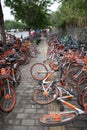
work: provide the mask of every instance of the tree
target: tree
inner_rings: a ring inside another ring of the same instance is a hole
[[[26,23],[25,25],[24,23],[11,20],[5,20],[4,24],[5,26],[6,31],[7,30],[16,29],[27,29]]]
[[[16,20],[20,20],[28,25],[29,28],[36,28],[40,27],[38,28],[43,28],[49,24],[49,16],[47,8],[47,6],[50,6],[52,1],[50,0],[5,0],[5,4],[11,8],[11,11],[14,16],[15,16]]]
[[[3,49],[5,46],[5,42],[6,44],[5,37],[4,24],[3,14],[1,2],[0,0],[0,30],[1,40],[3,44]]]
[[[73,24],[79,26],[87,26],[87,0],[58,0],[56,1],[61,2],[61,6],[60,9],[56,11],[52,17],[54,21],[52,22],[56,22],[57,21],[57,22],[56,26],[58,27],[62,27],[64,28],[66,24]],[[56,17],[53,16],[56,15]],[[58,21],[56,20],[58,19]]]

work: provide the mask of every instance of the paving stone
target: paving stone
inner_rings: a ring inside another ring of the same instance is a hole
[[[32,106],[31,104],[26,104],[25,109],[29,109],[33,107]]]
[[[22,120],[22,125],[28,126],[32,126],[30,125],[35,126],[35,120],[31,119],[25,119],[27,120]]]
[[[79,128],[73,127],[72,128],[70,127],[69,126],[67,130],[83,130],[83,128]]]
[[[31,126],[33,127],[29,127],[28,130],[44,130],[44,128],[39,126]],[[48,130],[48,129],[47,128],[47,130]]]
[[[36,113],[36,109],[26,109],[25,108],[24,113]]]
[[[49,128],[48,127],[44,127],[44,130],[49,130]]]
[[[47,110],[45,109],[39,109],[38,108],[37,113],[47,113]]]
[[[25,119],[29,116],[26,114],[20,113],[22,114],[17,114],[17,118],[21,119]]]
[[[87,127],[83,129],[83,130],[87,130]]]
[[[28,130],[28,127],[26,126],[13,126],[13,130]]]
[[[20,125],[21,124],[21,120],[19,119],[10,119],[7,121],[9,125]]]
[[[87,120],[85,121],[76,121],[72,124],[74,124],[74,127],[82,128],[87,127]]]
[[[23,113],[24,112],[24,108],[20,108],[19,110],[19,108],[15,108],[14,111],[14,113]]]
[[[13,126],[5,126],[7,127],[2,127],[0,130],[13,130]]]

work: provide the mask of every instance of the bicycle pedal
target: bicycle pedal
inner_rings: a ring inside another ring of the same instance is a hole
[[[62,104],[60,107],[60,111],[64,111],[64,106]]]

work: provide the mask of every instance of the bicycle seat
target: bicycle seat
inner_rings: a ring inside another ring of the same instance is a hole
[[[15,58],[11,58],[9,56],[6,60],[6,61],[11,63],[15,62]]]

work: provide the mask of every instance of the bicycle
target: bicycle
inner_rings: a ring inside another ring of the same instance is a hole
[[[59,80],[58,79],[54,81],[52,80],[47,80],[53,75],[54,71],[51,71],[44,79],[39,81],[39,83],[40,87],[35,90],[33,96],[34,101],[39,104],[41,105],[45,105],[50,103],[57,99],[57,98],[59,94],[59,92],[57,84],[60,83],[62,83],[60,84],[64,87],[61,89],[66,92],[68,94],[69,94],[70,97],[70,93],[69,90],[70,92],[72,88],[71,88],[67,86],[63,86],[65,84],[62,84],[63,83]]]
[[[67,111],[54,114],[51,114],[45,115],[41,117],[40,118],[39,120],[41,125],[44,126],[53,127],[51,126],[56,126],[65,125],[70,123],[74,121],[78,118],[79,115],[83,114],[87,114],[87,87],[83,89],[83,95],[81,101],[82,99],[82,105],[83,103],[84,110],[81,109],[74,105],[73,105],[67,101],[63,100],[66,99],[70,98],[68,96],[64,97],[65,96],[60,96],[56,99],[59,101],[64,104],[70,108],[74,109],[74,111]],[[59,90],[61,94],[61,89],[59,89]]]
[[[87,76],[87,65],[86,61],[87,63],[87,58],[83,58],[82,61],[80,58],[80,63],[77,63],[77,66],[70,69],[67,74],[66,77],[68,78],[66,78],[69,84],[74,85],[72,86],[77,86],[78,84],[78,91],[81,87],[80,86],[82,83],[83,85]]]
[[[34,101],[39,104],[44,105],[48,104],[52,102],[57,98],[58,94],[58,90],[56,86],[56,83],[58,82],[62,82],[61,83],[63,86],[64,84],[62,81],[62,80],[57,81],[57,82],[53,81],[54,80],[49,80],[55,72],[56,71],[58,71],[58,67],[54,70],[48,70],[45,64],[41,63],[37,63],[33,65],[30,70],[31,74],[34,79],[39,81],[39,85],[40,87],[35,90],[33,96]],[[72,88],[67,88],[70,89]]]
[[[0,107],[2,111],[6,112],[10,112],[14,107],[16,103],[16,92],[13,85],[11,84],[9,79],[10,77],[10,67],[2,67],[2,65],[0,65]]]

